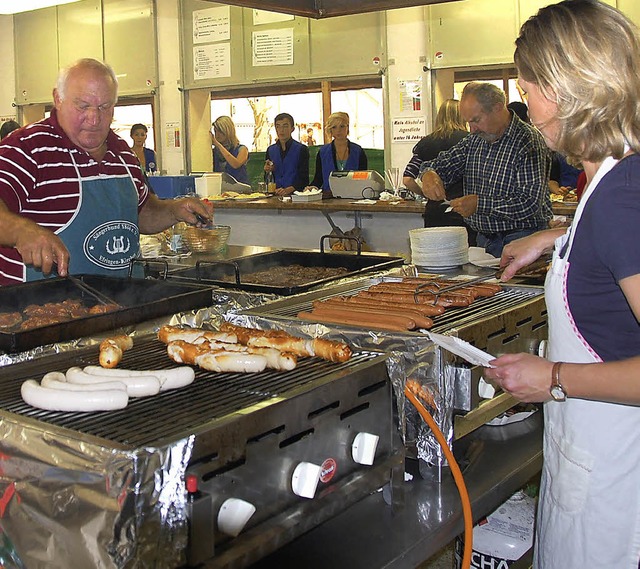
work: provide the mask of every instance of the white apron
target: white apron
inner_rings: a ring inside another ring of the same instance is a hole
[[[551,401],[545,404],[544,457],[534,562],[535,569],[637,569],[640,556],[640,407],[568,398],[565,402]],[[552,266],[545,282],[545,295],[549,318],[549,360],[589,364],[602,361],[578,331],[570,311],[567,299],[568,258],[584,207],[600,181],[618,162],[609,157],[602,164],[578,205],[573,223],[566,234],[556,240]],[[562,248],[568,241],[567,249],[561,257]]]

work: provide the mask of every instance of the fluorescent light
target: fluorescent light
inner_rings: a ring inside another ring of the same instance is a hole
[[[80,0],[0,0],[0,14],[13,14],[21,12],[29,11],[47,7],[75,2]]]

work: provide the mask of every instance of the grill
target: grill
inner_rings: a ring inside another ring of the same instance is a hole
[[[68,299],[81,300],[84,306],[91,307],[99,303],[101,298],[120,305],[120,309],[103,314],[89,316],[24,330],[0,330],[0,349],[9,352],[18,352],[41,346],[78,338],[182,311],[211,305],[212,288],[190,283],[165,282],[140,279],[126,279],[96,275],[81,275],[73,279],[53,278],[0,288],[0,312],[21,311],[30,304],[58,303]]]
[[[437,347],[421,332],[385,332],[341,325],[311,324],[296,318],[297,312],[310,310],[314,301],[339,295],[354,294],[384,279],[370,278],[300,295],[266,304],[243,312],[237,319],[237,323],[265,328],[288,326],[292,334],[298,329],[309,330],[316,326],[329,331],[327,336],[346,340],[359,349],[375,349],[394,354],[388,361],[388,369],[399,403],[400,427],[404,435],[407,454],[421,459],[425,466],[442,466],[444,458],[438,442],[411,406],[404,406],[404,387],[407,379],[415,380],[426,388],[432,395],[436,405],[431,411],[438,425],[450,442],[467,434],[515,405],[517,400],[504,392],[486,401],[478,396],[478,386],[482,369],[472,367],[448,352]],[[503,286],[503,290],[493,297],[476,299],[470,307],[448,308],[444,314],[433,317],[434,323],[432,331],[459,337],[496,356],[504,353],[521,351],[537,353],[540,342],[547,337],[547,315],[543,288],[523,285],[519,286]]]
[[[285,296],[298,294],[342,278],[358,276],[369,272],[385,270],[404,264],[404,258],[378,254],[349,254],[286,250],[273,251],[219,262],[199,262],[196,266],[171,272],[168,278],[172,280],[201,283],[252,292],[269,293]],[[332,276],[311,278],[298,284],[255,284],[246,278],[253,272],[287,268],[295,265],[310,269],[319,268],[345,268],[346,272]]]
[[[289,372],[266,371],[259,374],[216,374],[198,369],[195,382],[188,387],[149,398],[133,399],[124,410],[89,414],[40,411],[25,404],[20,397],[20,384],[26,379],[39,379],[48,371],[97,363],[96,348],[48,356],[0,370],[0,424],[4,461],[2,489],[7,506],[1,523],[17,554],[28,567],[170,567],[207,562],[207,566],[247,566],[388,482],[403,469],[403,450],[394,423],[391,390],[383,355],[358,352],[347,363],[335,364],[314,358],[301,359],[297,368]],[[250,501],[257,509],[243,532],[235,538],[222,534],[215,523],[219,509],[228,497]],[[125,353],[121,368],[154,369],[173,367],[161,343],[146,337]],[[321,482],[313,500],[292,494],[291,475],[300,461],[320,465],[333,464],[333,475]],[[360,431],[380,436],[373,466],[358,465],[351,456],[351,444]],[[184,475],[193,474],[199,482],[199,495],[193,500],[185,501]],[[9,487],[15,498],[6,500]],[[98,535],[95,543],[85,537]]]

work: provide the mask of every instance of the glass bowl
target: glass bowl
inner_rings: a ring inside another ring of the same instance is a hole
[[[226,245],[230,235],[231,227],[226,225],[214,225],[209,228],[201,228],[194,226],[188,226],[182,230],[182,241],[189,251],[196,253],[216,253],[221,251]]]

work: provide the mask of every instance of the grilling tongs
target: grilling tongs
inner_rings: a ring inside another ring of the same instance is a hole
[[[92,287],[79,278],[71,275],[67,275],[67,279],[73,283],[78,287],[97,300],[101,304],[105,305],[109,305],[118,304],[117,302],[109,297],[98,290]]]
[[[439,295],[450,292],[485,281],[492,279],[500,279],[504,269],[500,269],[468,280],[461,280],[459,283],[443,286],[437,282],[437,277],[432,280],[430,279],[424,283],[417,286],[414,292],[414,296],[417,303],[417,296],[421,293],[435,294],[435,301],[437,301]],[[517,271],[515,277],[520,274],[532,272],[547,266],[550,261],[549,257],[545,256],[522,268]]]

